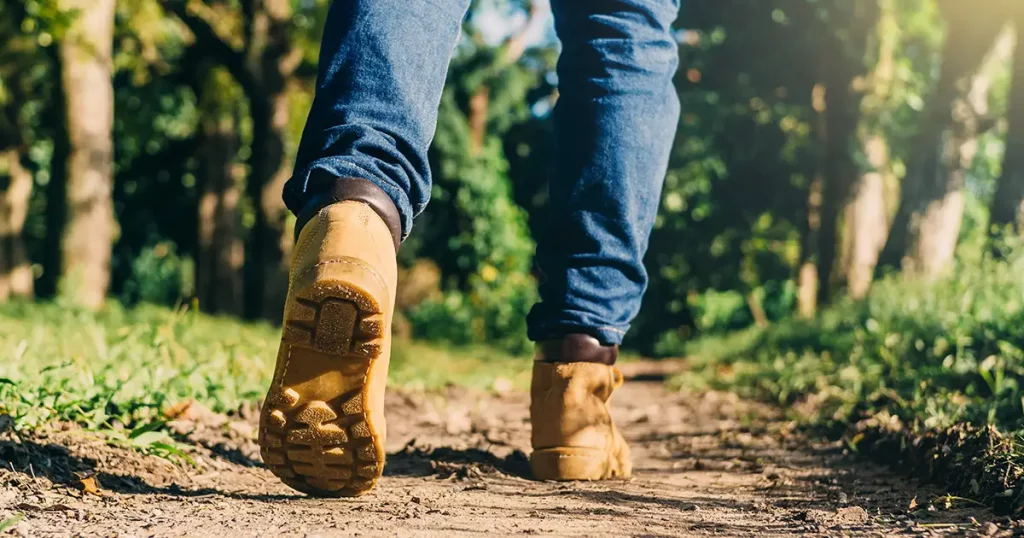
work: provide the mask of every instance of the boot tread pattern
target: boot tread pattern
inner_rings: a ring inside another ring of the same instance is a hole
[[[371,490],[382,473],[384,464],[383,449],[373,431],[364,401],[367,375],[371,362],[381,354],[385,326],[384,317],[377,304],[369,295],[353,286],[336,285],[314,286],[290,302],[285,322],[283,345],[290,346],[288,361],[310,360],[307,350],[337,358],[337,371],[355,381],[354,388],[329,400],[304,399],[298,390],[283,385],[285,371],[273,386],[261,418],[260,443],[263,460],[273,473],[294,489],[318,496],[356,496]]]

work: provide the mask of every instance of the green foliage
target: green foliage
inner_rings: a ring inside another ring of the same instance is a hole
[[[442,293],[409,311],[417,337],[461,344],[485,342],[517,353],[527,349],[525,315],[536,299],[535,282],[529,273],[535,246],[527,225],[526,214],[513,198],[509,177],[509,165],[501,139],[513,126],[531,119],[529,91],[540,83],[546,63],[510,64],[503,58],[503,48],[485,45],[470,22],[466,28],[472,44],[462,47],[454,58],[439,110],[438,132],[430,152],[434,181],[432,201],[403,250],[403,257],[425,256],[435,261],[442,271]],[[471,125],[472,99],[486,94],[486,134],[482,141],[475,141]]]
[[[1018,513],[1024,503],[1024,444],[1024,281],[1024,243],[1018,238],[1005,238],[999,258],[962,255],[954,273],[934,284],[908,283],[894,276],[878,283],[864,302],[846,302],[829,309],[814,321],[790,320],[770,327],[702,339],[686,348],[694,358],[691,371],[672,380],[675,385],[691,390],[719,389],[778,402],[795,418],[826,433],[844,437],[849,450],[866,452],[947,484],[952,491],[992,505],[999,513]]]
[[[694,351],[700,355],[699,366],[678,381],[682,383],[735,389],[752,396],[769,397],[786,406],[809,401],[813,420],[819,424],[843,426],[880,413],[899,417],[916,429],[934,432],[960,423],[977,427],[992,425],[1007,433],[1024,431],[1024,291],[1024,250],[1018,245],[999,260],[987,257],[974,264],[960,264],[949,278],[932,285],[908,283],[894,277],[879,283],[866,302],[841,304],[823,313],[816,321],[785,321],[766,331],[746,335],[738,346],[730,338],[701,343]]]
[[[174,404],[195,399],[216,412],[230,412],[261,397],[270,380],[281,331],[266,324],[250,324],[199,314],[187,309],[172,310],[148,305],[129,310],[113,305],[97,315],[53,304],[7,303],[0,310],[0,415],[10,415],[17,429],[31,429],[58,422],[70,422],[104,434],[108,441],[155,453],[174,456],[175,445],[166,437],[161,413]],[[443,349],[398,340],[394,345],[390,376],[393,385],[433,390],[452,383],[489,389],[500,376],[521,385],[526,384],[530,360],[486,348]]]
[[[627,344],[644,353],[681,354],[688,339],[748,327],[755,321],[746,300],[757,297],[770,320],[781,320],[793,312],[795,278],[808,216],[808,189],[820,166],[821,146],[811,92],[833,70],[851,78],[861,99],[848,103],[864,131],[884,136],[892,157],[886,177],[901,178],[934,86],[944,29],[934,0],[697,0],[685,2],[678,26],[683,68],[676,80],[683,109],[656,227],[646,260],[652,283]],[[440,292],[405,311],[417,337],[462,344],[486,342],[516,353],[526,349],[524,317],[536,297],[531,267],[535,236],[543,232],[547,182],[554,179],[550,109],[557,100],[555,65],[558,46],[547,36],[513,59],[502,40],[516,34],[532,3],[522,0],[474,0],[451,64],[430,159],[435,181],[432,200],[400,254],[403,267],[428,258],[441,269]],[[197,47],[193,34],[155,0],[118,2],[115,37],[114,203],[119,231],[112,262],[112,293],[124,301],[174,304],[191,293],[189,259],[197,258],[197,212],[205,175],[203,122],[219,116],[237,132],[236,174],[241,184],[251,158],[252,120],[245,93],[219,57]],[[62,161],[66,156],[63,123],[56,46],[74,15],[45,0],[16,0],[0,5],[0,144],[23,143],[36,186],[24,233],[30,258],[43,271],[37,291],[47,298],[55,291],[47,284],[61,269],[52,247],[60,243]],[[288,152],[294,149],[313,95],[318,47],[330,1],[294,2],[289,35],[298,51],[296,75],[289,82]],[[986,206],[1004,151],[999,122],[983,136],[967,178],[969,201],[962,237],[965,253],[976,253],[985,238]],[[191,11],[201,16],[236,50],[241,50],[243,14],[239,1],[190,0]],[[1006,112],[1008,69],[994,75],[989,114],[994,119]],[[260,204],[247,192],[239,202],[239,236],[247,237]],[[867,79],[885,44],[896,52],[890,74]],[[482,141],[471,130],[474,97],[486,95]],[[862,172],[870,168],[856,143],[848,149]],[[484,16],[506,20],[504,28],[482,23]]]
[[[124,283],[121,295],[123,303],[131,305],[141,302],[145,302],[168,306],[173,305],[192,295],[194,290],[194,265],[191,259],[179,255],[174,244],[162,242],[145,249],[133,260],[131,276]]]
[[[438,134],[432,150],[436,172],[433,199],[440,209],[425,216],[432,221],[446,220],[448,234],[441,235],[438,230],[424,230],[436,241],[444,240],[447,248],[441,269],[465,282],[470,274],[495,270],[502,274],[528,271],[534,244],[526,229],[524,211],[512,200],[507,174],[507,163],[497,138],[488,138],[485,146],[474,154],[466,116],[457,105],[452,91],[447,91],[442,100]]]
[[[226,320],[201,316],[183,310],[173,311],[152,307],[126,310],[113,306],[99,315],[51,305],[12,304],[0,308],[0,346],[6,359],[0,367],[0,376],[11,382],[0,387],[0,413],[10,414],[18,427],[38,427],[54,421],[73,421],[91,429],[111,428],[118,424],[132,428],[157,418],[162,408],[193,397],[210,404],[215,411],[226,411],[260,396],[261,388],[271,372],[275,333],[268,327],[242,325]]]
[[[685,2],[682,19],[690,30],[689,45],[681,47],[683,70],[677,80],[683,110],[647,262],[652,277],[651,288],[630,342],[649,354],[656,335],[688,328],[700,330],[701,305],[689,299],[708,290],[745,296],[762,288],[781,290],[795,274],[800,258],[800,236],[807,220],[807,192],[817,165],[819,139],[815,139],[811,89],[821,81],[820,58],[824,45],[846,31],[849,20],[837,26],[822,18],[829,10],[846,9],[836,2],[738,0],[725,10],[716,2]],[[743,319],[748,325],[754,317],[738,308],[724,328],[732,328]],[[846,58],[836,58],[837,65],[854,61]]]
[[[535,283],[531,277],[523,273],[512,273],[497,277],[497,271],[492,269],[481,275],[474,275],[469,282],[470,291],[451,290],[438,297],[429,299],[409,311],[409,319],[414,324],[416,336],[431,341],[442,341],[462,345],[485,342],[513,353],[523,353],[530,349],[531,344],[526,338],[525,314],[536,301]],[[484,279],[493,278],[492,282]]]
[[[702,295],[692,297],[689,302],[695,316],[695,323],[697,330],[704,332],[718,332],[744,325],[748,325],[750,321],[745,297],[740,293],[732,290],[723,292],[712,290]]]
[[[496,139],[491,139],[477,156],[466,151],[470,144],[464,116],[457,109],[450,91],[442,101],[442,128],[434,146],[438,171],[434,191],[434,202],[437,208],[426,215],[420,226],[427,243],[444,241],[439,251],[420,246],[420,253],[443,252],[444,256],[437,260],[447,282],[445,293],[413,310],[410,315],[419,336],[430,339],[440,339],[460,344],[485,342],[515,351],[525,349],[525,315],[535,299],[535,283],[528,273],[535,246],[527,230],[524,211],[512,200],[506,172],[507,164]],[[448,226],[437,226],[443,220]]]

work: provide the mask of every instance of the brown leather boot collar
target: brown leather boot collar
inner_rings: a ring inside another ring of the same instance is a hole
[[[586,362],[604,364],[609,366],[614,365],[617,359],[619,349],[617,345],[604,346],[594,337],[584,334],[569,334],[560,339],[547,341],[539,343],[535,360],[540,362],[557,363]]]
[[[367,204],[378,214],[385,223],[391,233],[397,251],[401,243],[401,218],[397,208],[392,200],[382,189],[372,182],[361,178],[336,178],[324,170],[317,169],[312,171],[311,175],[324,175],[330,177],[317,179],[318,181],[333,184],[332,190],[315,199],[315,203],[311,203],[301,210],[297,217],[295,232],[297,238],[303,226],[307,223],[322,209],[331,204],[344,201],[357,201]]]

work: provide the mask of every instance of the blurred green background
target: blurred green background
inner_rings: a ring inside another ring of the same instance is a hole
[[[682,355],[689,340],[814,313],[843,297],[863,298],[878,275],[897,270],[912,280],[932,281],[999,248],[988,237],[1021,219],[1024,190],[1024,80],[1013,28],[1024,8],[1009,0],[687,0],[676,27],[683,65],[676,80],[683,109],[660,213],[646,260],[652,285],[626,346],[648,355]],[[0,299],[27,295],[97,310],[106,302],[192,304],[206,312],[273,321],[280,315],[293,220],[279,200],[315,86],[318,45],[328,0],[5,0],[0,10]],[[544,1],[475,0],[452,63],[431,158],[436,180],[431,205],[402,249],[399,336],[460,344],[486,343],[518,354],[527,351],[523,316],[536,298],[531,270],[535,240],[545,229],[547,183],[553,179],[551,111],[558,97],[554,66],[559,48]]]

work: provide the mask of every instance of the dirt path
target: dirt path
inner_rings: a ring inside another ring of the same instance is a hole
[[[21,513],[25,517],[8,532],[25,536],[408,536],[529,535],[590,536],[1011,536],[1020,530],[1007,523],[993,524],[987,511],[944,507],[941,491],[921,486],[893,472],[845,458],[840,447],[809,445],[770,409],[721,394],[697,396],[668,393],[659,382],[635,378],[615,397],[617,420],[633,445],[637,477],[628,483],[574,484],[540,483],[522,478],[528,469],[522,450],[528,447],[527,396],[518,392],[484,396],[453,389],[444,397],[415,394],[389,394],[389,457],[386,475],[376,493],[355,500],[320,500],[299,496],[280,484],[259,464],[250,409],[231,419],[211,414],[196,406],[185,411],[176,424],[195,445],[197,468],[172,466],[163,459],[109,447],[75,431],[54,432],[29,440],[0,439],[0,524]],[[80,491],[92,482],[78,478],[91,475],[99,482],[99,494]]]

